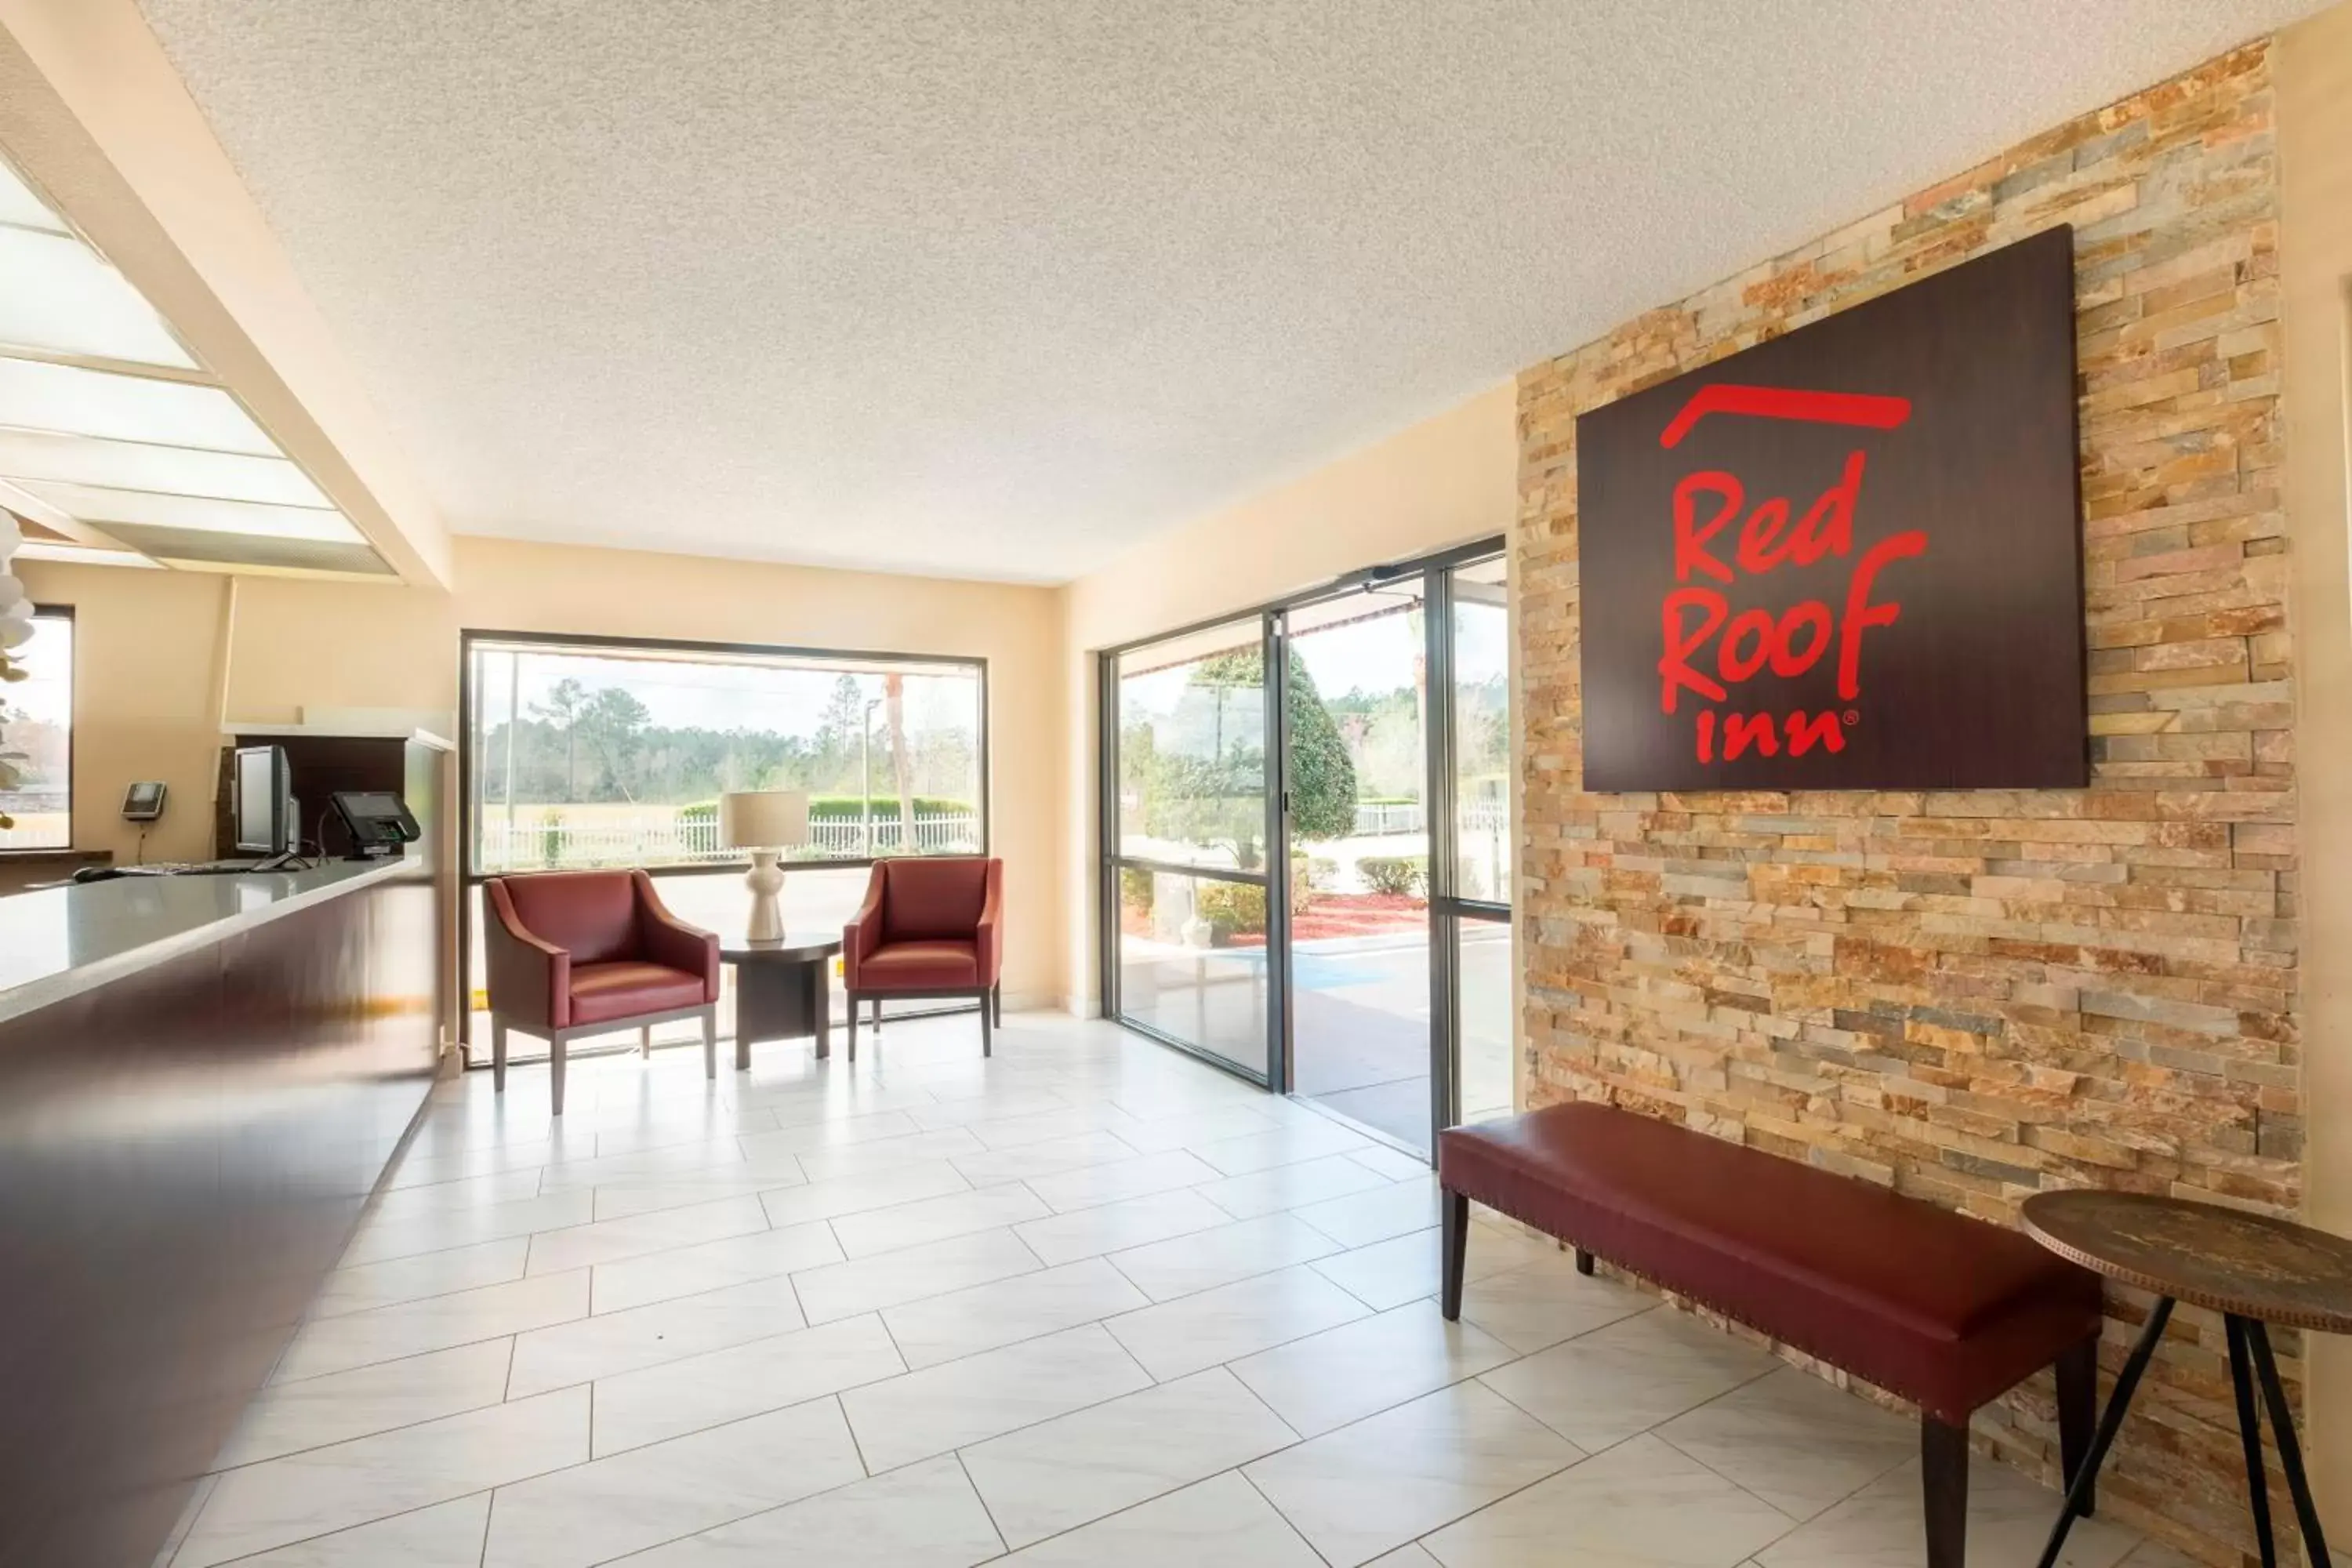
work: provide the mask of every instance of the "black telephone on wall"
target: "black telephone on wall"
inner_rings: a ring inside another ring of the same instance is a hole
[[[398,855],[404,846],[420,837],[421,828],[398,795],[376,791],[341,791],[329,795],[331,807],[350,837],[352,858],[372,858]]]

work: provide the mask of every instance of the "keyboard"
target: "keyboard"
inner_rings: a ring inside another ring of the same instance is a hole
[[[196,863],[149,863],[129,866],[110,865],[84,867],[75,872],[71,879],[74,884],[94,883],[123,878],[198,875],[241,875],[252,871],[259,863],[252,860],[228,860]]]

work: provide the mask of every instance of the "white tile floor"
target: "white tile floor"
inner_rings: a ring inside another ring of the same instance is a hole
[[[1552,1246],[1495,1224],[1475,1226],[1464,1322],[1438,1317],[1434,1184],[1426,1171],[1340,1126],[1116,1028],[1045,1015],[1014,1017],[984,1062],[969,1018],[892,1025],[856,1066],[763,1046],[751,1073],[705,1082],[697,1049],[576,1064],[567,1118],[550,1121],[542,1073],[520,1069],[500,1099],[482,1074],[438,1089],[414,1147],[191,1513],[171,1568],[589,1568],[793,1564],[1351,1565],[1658,1564],[1684,1568],[1901,1568],[1922,1560],[1914,1426],[1612,1283],[1580,1278]],[[1970,1564],[2001,1568],[2032,1560],[2055,1496],[1982,1460],[1974,1467]],[[2153,1564],[2153,1548],[2097,1521],[2074,1531],[2070,1568]]]

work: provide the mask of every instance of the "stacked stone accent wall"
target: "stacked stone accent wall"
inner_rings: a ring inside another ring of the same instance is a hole
[[[2275,166],[2266,45],[2256,44],[2032,140],[1930,189],[1524,373],[1519,383],[1522,508],[1515,540],[1525,735],[1523,896],[1528,1102],[1602,1099],[2006,1224],[2035,1191],[2084,1185],[2171,1193],[2286,1214],[2298,1205],[2302,1136],[2295,963],[2294,754],[2280,452]],[[2093,784],[2084,791],[1590,795],[1580,790],[1575,415],[2061,221],[2074,224]],[[2103,1510],[2219,1563],[2252,1550],[2220,1319],[2184,1308],[2101,1487]],[[2046,1374],[1977,1420],[1979,1447],[2055,1478],[2055,1426]],[[2113,1294],[2105,1363],[2113,1376],[2147,1304]]]

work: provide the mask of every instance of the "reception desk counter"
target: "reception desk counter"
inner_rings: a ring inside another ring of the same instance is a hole
[[[0,897],[0,1565],[146,1568],[253,1393],[261,1386],[429,1090],[437,1051],[441,949],[434,880],[419,860],[256,875],[131,878]]]

